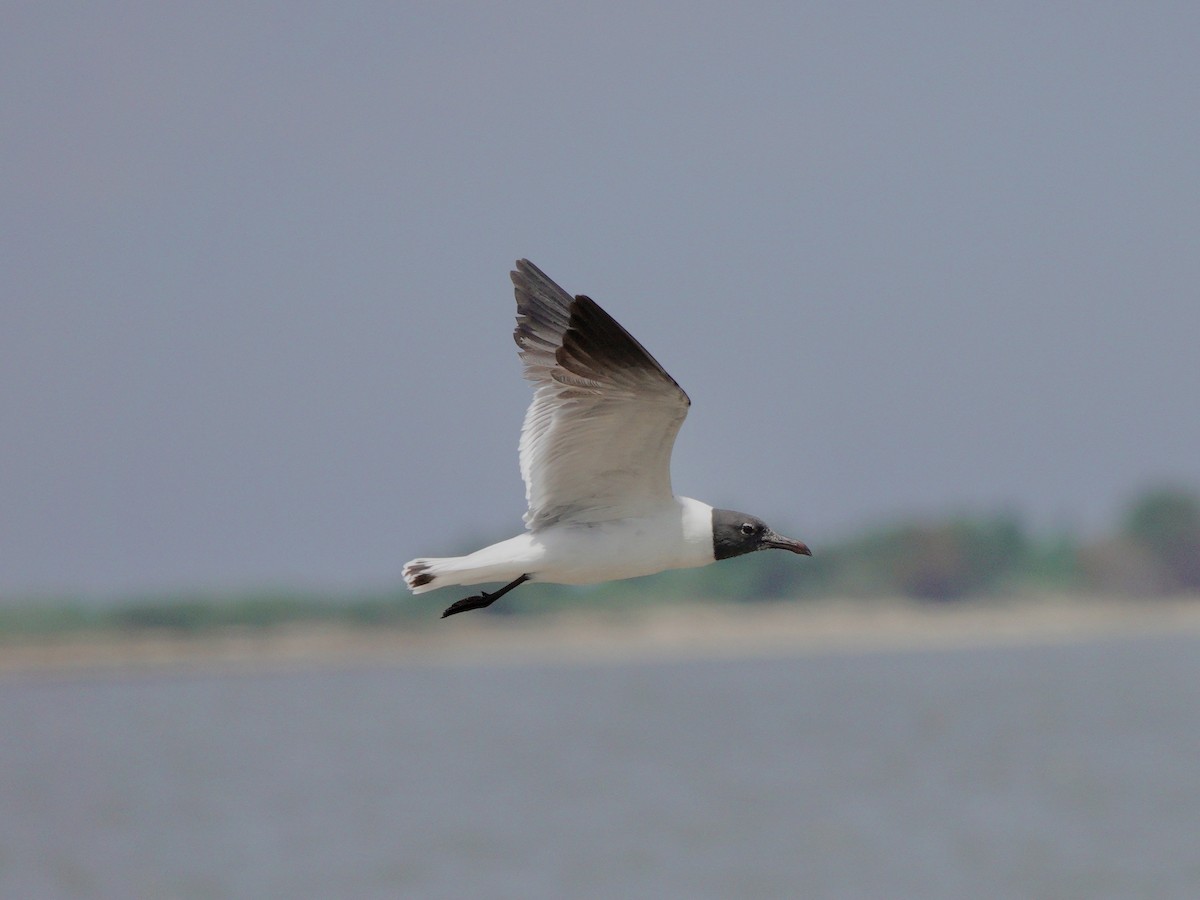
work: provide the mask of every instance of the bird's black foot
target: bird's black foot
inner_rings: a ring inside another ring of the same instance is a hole
[[[491,594],[484,592],[480,594],[465,598],[454,603],[443,612],[442,618],[463,612],[487,607],[502,596],[529,579],[529,574],[523,574],[518,578]]]
[[[497,594],[493,594],[481,593],[481,594],[465,598],[454,603],[443,612],[442,618],[463,612],[487,607],[497,599]]]

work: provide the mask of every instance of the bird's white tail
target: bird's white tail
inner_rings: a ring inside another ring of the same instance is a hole
[[[406,563],[402,571],[407,586],[414,595],[453,585],[472,585],[491,582],[507,582],[528,572],[526,568],[510,560],[494,561],[481,551],[464,557],[434,558],[419,558]]]
[[[415,594],[453,585],[472,585],[491,582],[507,582],[535,571],[539,552],[533,545],[529,534],[525,533],[503,542],[486,547],[466,556],[439,558],[418,558],[405,563],[402,573],[408,588]]]
[[[419,594],[442,587],[461,583],[457,577],[461,564],[465,561],[466,557],[452,557],[448,558],[420,558],[412,560],[404,565],[402,573],[407,586],[413,594]]]

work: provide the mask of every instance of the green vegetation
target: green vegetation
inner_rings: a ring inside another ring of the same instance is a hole
[[[1132,505],[1125,519],[1123,530],[1123,538],[1146,553],[1158,570],[1159,584],[1169,590],[1200,590],[1200,497],[1178,490],[1163,489],[1147,493]]]
[[[901,522],[824,545],[814,541],[815,557],[801,561],[784,553],[760,553],[700,569],[678,571],[587,588],[533,584],[511,594],[484,615],[528,614],[589,605],[618,613],[650,604],[701,600],[747,602],[784,599],[906,597],[929,602],[957,602],[979,597],[1068,593],[1147,597],[1200,592],[1200,496],[1181,488],[1166,487],[1143,493],[1127,508],[1114,535],[1085,543],[1067,534],[1035,535],[1013,515],[961,516],[937,520]],[[281,591],[229,596],[155,596],[102,605],[65,601],[0,605],[0,638],[101,629],[132,631],[152,629],[192,634],[230,628],[263,629],[295,622],[328,622],[354,626],[430,627],[453,592],[415,598],[399,587],[394,591],[345,597]]]
[[[149,596],[101,605],[66,600],[0,605],[0,641],[7,637],[47,635],[66,632],[102,629],[124,631],[158,630],[184,634],[199,634],[225,629],[264,629],[297,622],[329,622],[352,626],[413,625],[422,611],[411,603],[407,592],[399,589],[393,592],[349,597],[327,596],[286,591],[223,596],[219,595]]]

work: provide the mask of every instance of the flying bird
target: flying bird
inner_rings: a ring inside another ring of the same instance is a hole
[[[417,558],[402,567],[407,586],[415,595],[447,586],[505,582],[502,588],[461,599],[444,610],[443,617],[488,606],[526,581],[566,584],[588,584],[647,575],[674,568],[698,567],[763,549],[780,549],[811,556],[807,544],[779,535],[758,518],[673,494],[670,479],[670,458],[675,438],[691,406],[689,397],[642,345],[587,295],[570,296],[528,260],[519,260],[512,274],[517,306],[515,335],[526,378],[534,384],[534,398],[525,416],[519,444],[519,460],[528,505],[524,533],[461,557]]]

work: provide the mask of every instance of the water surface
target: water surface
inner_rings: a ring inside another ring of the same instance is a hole
[[[0,897],[352,898],[777,897],[835,898],[1194,898],[1200,888],[1200,637],[1104,639],[1070,645],[812,654],[789,658],[610,664],[420,665],[246,675],[157,674],[95,680],[5,679],[0,685]]]

